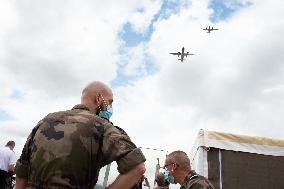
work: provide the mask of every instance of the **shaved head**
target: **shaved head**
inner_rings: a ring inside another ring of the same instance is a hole
[[[111,89],[105,84],[99,81],[94,81],[89,84],[83,89],[81,99],[81,104],[82,104],[88,107],[91,111],[96,112],[102,106],[102,101],[106,102],[110,105],[112,104],[113,98],[113,94]]]
[[[96,93],[99,93],[103,95],[107,93],[112,93],[112,91],[108,86],[103,83],[99,81],[95,81],[91,83],[86,86],[82,92],[82,98],[86,97],[87,96],[91,96],[91,97],[93,96],[94,97]]]
[[[166,156],[166,162],[167,164],[172,163],[177,163],[181,169],[186,170],[186,171],[191,169],[190,166],[190,161],[186,153],[182,151],[175,151]]]

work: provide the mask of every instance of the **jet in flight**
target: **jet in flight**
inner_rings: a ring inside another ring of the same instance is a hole
[[[218,30],[218,29],[208,26],[205,28],[200,28],[203,30],[207,30],[207,33],[209,33],[214,30]]]
[[[183,62],[185,56],[186,57],[189,55],[195,55],[193,54],[189,54],[189,52],[185,52],[185,48],[183,47],[182,46],[182,51],[181,52],[173,53],[169,53],[173,55],[178,55],[178,58],[180,55],[180,59],[177,60],[181,60],[179,61]]]

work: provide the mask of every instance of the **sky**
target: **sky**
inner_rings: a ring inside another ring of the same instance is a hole
[[[126,131],[137,146],[141,147],[148,160],[146,176],[151,178],[157,162],[156,158],[160,158],[162,165],[166,154],[175,150],[182,150],[189,154],[199,129],[282,139],[284,134],[283,126],[284,98],[284,19],[284,2],[280,0],[186,0],[142,0],[68,1],[9,0],[0,2],[0,146],[5,145],[8,140],[16,140],[15,154],[19,157],[23,146],[32,128],[48,113],[69,109],[80,102],[81,91],[89,82],[97,80],[104,82],[113,89],[114,97],[112,121]],[[184,62],[178,61],[178,57],[168,53],[181,51],[182,47],[196,55],[187,57]],[[202,29],[209,25],[219,29],[208,34]],[[115,165],[111,170],[111,178],[116,174]],[[150,150],[145,148],[159,149],[164,151]],[[98,183],[102,183],[102,172]]]

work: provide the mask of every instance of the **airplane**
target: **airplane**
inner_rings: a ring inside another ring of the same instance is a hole
[[[185,49],[186,48],[182,47],[182,51],[181,52],[173,53],[169,53],[173,55],[178,55],[178,57],[181,56],[180,59],[177,60],[181,60],[179,61],[183,62],[185,56],[186,57],[189,55],[195,55],[193,54],[189,54],[189,52],[186,52],[185,54]]]
[[[200,28],[203,30],[207,30],[207,33],[210,33],[210,31],[217,30],[218,30],[218,29],[208,26],[205,28]]]

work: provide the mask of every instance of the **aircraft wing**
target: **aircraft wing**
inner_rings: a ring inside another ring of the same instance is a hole
[[[171,53],[169,54],[176,55],[180,55],[180,53]]]
[[[191,54],[187,52],[186,54],[185,52],[185,56],[191,55],[195,55],[193,54]]]

